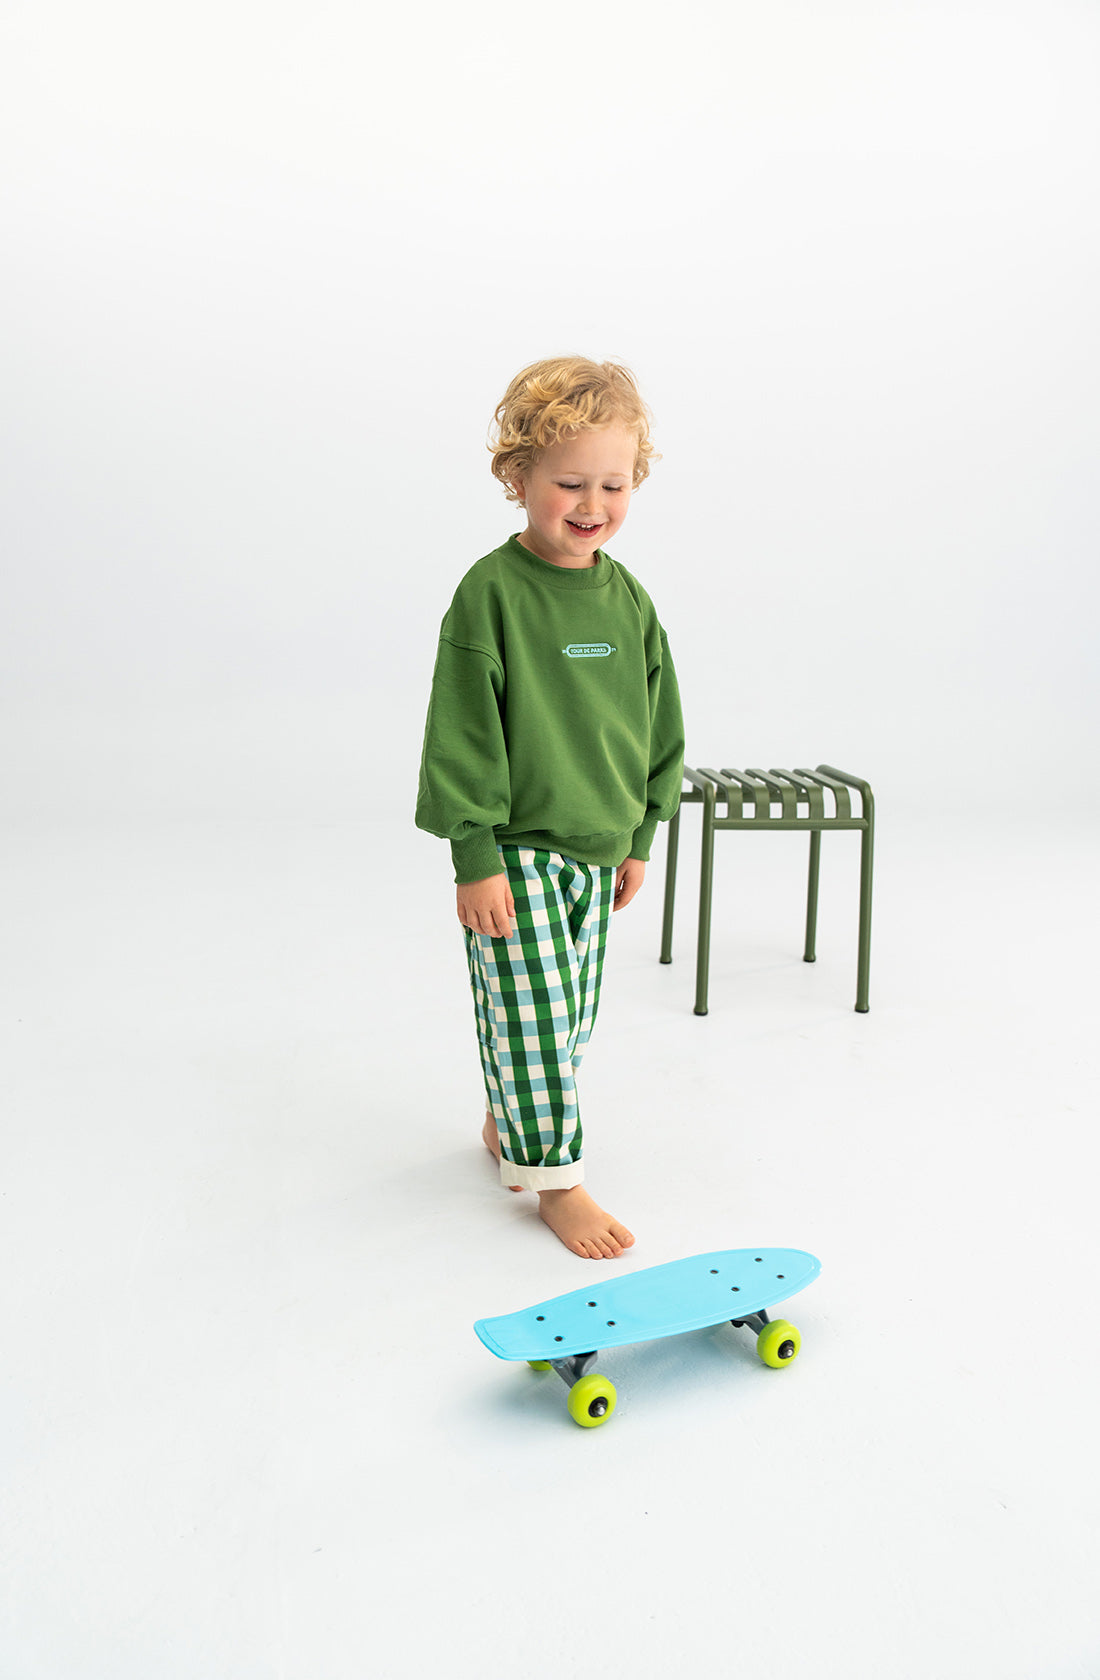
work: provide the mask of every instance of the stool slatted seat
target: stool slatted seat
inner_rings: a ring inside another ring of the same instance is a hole
[[[861,832],[860,905],[856,1011],[868,1012],[874,825],[874,799],[868,782],[823,763],[814,769],[706,768],[684,767],[684,780],[691,786],[681,793],[680,806],[669,824],[661,961],[670,964],[681,810],[686,803],[703,806],[695,1014],[708,1013],[708,985],[713,885],[714,834],[720,831],[808,831],[810,845],[804,961],[814,962],[815,952],[821,834],[830,830]],[[852,791],[860,795],[859,815],[852,814]]]

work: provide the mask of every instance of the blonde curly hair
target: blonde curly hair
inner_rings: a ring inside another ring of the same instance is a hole
[[[563,438],[617,423],[636,433],[637,443],[632,488],[636,490],[648,476],[650,460],[660,458],[649,439],[650,412],[640,396],[633,374],[624,366],[611,362],[596,363],[580,356],[547,358],[529,365],[514,377],[493,416],[497,434],[487,443],[492,455],[491,470],[505,488],[509,501],[520,501],[513,487],[543,451]]]

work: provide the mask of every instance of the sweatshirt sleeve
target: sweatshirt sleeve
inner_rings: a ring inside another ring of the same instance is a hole
[[[634,834],[630,855],[643,861],[648,861],[658,824],[671,818],[678,808],[683,782],[684,732],[678,683],[664,629],[660,633],[660,658],[648,677],[651,742],[646,814]]]
[[[510,812],[510,786],[507,752],[501,714],[505,678],[498,660],[486,650],[454,643],[445,634],[440,637],[425,730],[416,813],[416,826],[450,842],[456,882],[461,884],[498,874],[501,867],[493,828],[507,824]]]

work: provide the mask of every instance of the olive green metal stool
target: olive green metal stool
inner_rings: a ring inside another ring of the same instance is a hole
[[[684,778],[690,785],[669,825],[661,962],[670,964],[679,836],[680,813],[684,804],[697,803],[703,807],[695,1014],[707,1015],[715,831],[723,830],[754,831],[808,831],[810,839],[806,929],[804,961],[816,961],[815,949],[821,834],[830,830],[853,830],[861,832],[861,857],[856,1012],[868,1012],[874,823],[874,802],[869,783],[826,764],[813,770],[703,769],[684,768]],[[851,789],[860,793],[861,815],[852,816]],[[719,801],[724,802],[725,815],[718,815]]]

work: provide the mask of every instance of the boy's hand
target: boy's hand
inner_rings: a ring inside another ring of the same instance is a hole
[[[506,874],[502,873],[479,881],[458,885],[456,897],[458,917],[461,923],[475,933],[507,939],[511,938],[515,916],[514,900]]]
[[[640,859],[628,858],[617,868],[613,905],[612,907],[615,912],[629,904],[644,882],[646,871],[646,863]]]

